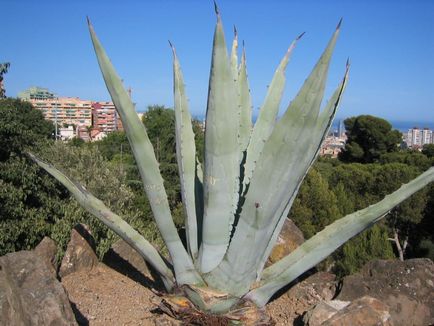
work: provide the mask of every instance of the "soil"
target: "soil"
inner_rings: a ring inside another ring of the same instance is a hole
[[[120,269],[121,273],[100,262],[91,272],[78,272],[65,276],[61,281],[68,294],[79,325],[101,326],[122,325],[134,326],[139,325],[181,325],[177,321],[158,311],[157,306],[160,300],[156,293],[158,286],[148,277],[142,275],[139,279],[133,274],[129,274]],[[304,307],[299,304],[295,305],[293,299],[284,294],[267,305],[267,311],[273,318],[277,325],[297,325],[301,315],[308,307]]]

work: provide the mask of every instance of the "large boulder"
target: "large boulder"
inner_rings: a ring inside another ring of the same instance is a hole
[[[327,272],[318,272],[311,275],[304,280],[298,283],[289,289],[286,294],[288,297],[300,303],[304,306],[309,305],[313,305],[321,301],[332,300],[336,294],[337,286],[336,276],[334,274]]]
[[[71,237],[69,242],[59,270],[59,276],[62,278],[72,273],[80,271],[91,271],[98,263],[98,258],[95,252],[95,242],[88,226],[83,224],[79,224],[73,228],[71,232]]]
[[[337,300],[326,302],[322,302],[317,305],[311,310],[306,313],[303,319],[305,326],[344,326],[348,325],[357,326],[393,326],[388,306],[377,299],[367,296],[363,297],[355,300],[351,303]]]
[[[57,246],[55,242],[51,238],[47,237],[44,237],[42,241],[38,244],[34,250],[34,252],[42,258],[48,268],[55,277],[57,274],[56,269],[57,271],[56,260]]]
[[[121,239],[114,243],[104,257],[103,261],[108,265],[117,270],[122,269],[121,272],[125,270],[124,274],[128,274],[132,271],[137,271],[143,275],[150,276],[150,272],[148,267],[143,257],[133,248],[126,242]]]
[[[0,257],[0,325],[10,326],[21,325],[49,325],[64,326],[77,325],[68,297],[64,289],[45,262],[43,258],[36,253],[31,251],[21,251]]]
[[[278,237],[277,241],[272,251],[268,260],[268,265],[276,262],[283,258],[293,251],[304,242],[304,237],[301,231],[294,223],[291,219],[286,219],[283,226],[282,230]]]
[[[335,296],[336,292],[337,283],[335,275],[327,272],[318,272],[295,284],[283,295],[266,305],[266,309],[270,315],[279,319],[279,323],[291,325],[293,321],[300,319],[305,312],[314,305],[322,301],[330,300]]]
[[[351,302],[335,300],[331,301],[322,301],[317,304],[307,311],[303,317],[303,321],[306,326],[320,326],[324,322],[329,319],[339,311],[351,303]]]
[[[343,279],[342,287],[337,299],[347,301],[352,301],[360,297],[367,295],[378,299],[388,306],[394,325],[429,325],[434,324],[434,262],[428,259],[411,259],[403,262],[396,260],[378,260],[370,262],[364,266],[360,272],[356,274],[348,276]]]

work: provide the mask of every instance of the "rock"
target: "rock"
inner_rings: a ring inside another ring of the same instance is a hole
[[[304,238],[303,234],[299,228],[295,225],[291,219],[286,219],[283,226],[282,230],[272,251],[268,260],[268,265],[278,261],[287,255],[295,249],[304,242]]]
[[[182,323],[166,315],[162,315],[155,317],[152,321],[154,326],[181,326],[182,324]]]
[[[113,244],[111,248],[107,254],[104,258],[104,262],[108,263],[108,260],[120,260],[129,264],[133,268],[140,273],[144,275],[150,275],[150,272],[146,263],[142,256],[134,249],[127,243],[124,240],[120,239]]]
[[[411,259],[403,262],[396,260],[378,260],[370,262],[364,266],[359,273],[345,277],[342,284],[342,288],[337,298],[341,300],[353,300],[366,295],[376,298],[388,306],[394,325],[427,325],[434,324],[434,262],[428,259]]]
[[[164,291],[164,286],[158,274],[153,272],[148,266],[142,256],[126,242],[121,239],[114,243],[107,253],[104,255],[103,262],[108,266],[138,283],[146,287],[151,287],[156,289],[159,291]]]
[[[56,263],[56,259],[57,247],[56,243],[52,239],[48,237],[44,237],[40,243],[38,244],[34,250],[35,253],[41,257],[46,264],[48,268],[52,273],[55,277],[56,275],[56,269],[57,271]]]
[[[392,326],[391,316],[389,312],[389,307],[377,299],[365,295],[364,297],[357,299],[342,309],[338,311],[320,325],[325,326],[344,326],[348,325],[357,326]]]
[[[0,325],[10,326],[21,325],[49,325],[64,326],[77,325],[68,297],[64,289],[48,267],[44,259],[34,252],[30,251],[21,251],[0,257]]]
[[[59,270],[59,276],[62,278],[69,274],[80,271],[89,271],[98,264],[98,259],[95,253],[95,243],[88,226],[79,223],[71,232],[71,238],[69,242]]]
[[[290,320],[299,319],[306,311],[314,305],[322,301],[330,300],[335,296],[337,283],[335,275],[327,272],[318,272],[295,284],[283,295],[278,299],[268,305],[267,306],[267,310],[274,316],[278,315],[280,319],[284,317]],[[277,304],[279,301],[282,303]]]
[[[329,319],[339,311],[351,303],[346,301],[332,300],[334,301],[321,301],[311,309],[307,311],[303,318],[304,325],[313,326],[319,326],[325,321]]]
[[[317,272],[304,280],[298,283],[289,289],[287,293],[287,296],[295,298],[298,300],[310,305],[318,303],[319,301],[330,300],[335,296],[336,292],[337,284],[336,277],[334,274],[326,272]]]

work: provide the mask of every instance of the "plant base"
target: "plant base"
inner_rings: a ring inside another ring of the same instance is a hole
[[[181,321],[182,325],[220,326],[233,325],[264,326],[275,325],[274,321],[266,312],[264,308],[259,308],[250,301],[244,301],[239,304],[230,311],[224,314],[213,314],[199,310],[188,298],[181,296],[165,294],[161,296],[161,301],[157,303],[160,310],[171,317]]]

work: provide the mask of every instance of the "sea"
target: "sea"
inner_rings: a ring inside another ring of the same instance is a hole
[[[413,128],[416,127],[420,129],[426,128],[430,129],[434,131],[434,121],[410,121],[386,120],[391,124],[393,128],[398,130],[403,133],[408,131],[408,130]],[[332,125],[331,130],[332,131],[338,131],[340,122],[342,125],[342,130],[343,128],[343,122],[346,118],[335,118]],[[203,116],[195,116],[194,118],[199,120],[200,121],[204,121],[205,117]],[[252,118],[255,122],[256,118],[256,117]]]
[[[410,129],[416,127],[420,129],[427,128],[433,130],[434,130],[434,121],[398,121],[388,120],[388,121],[392,126],[393,128],[398,130],[401,132],[406,132]],[[332,126],[331,130],[338,130],[338,127],[341,120],[343,125],[344,119],[335,119]]]

